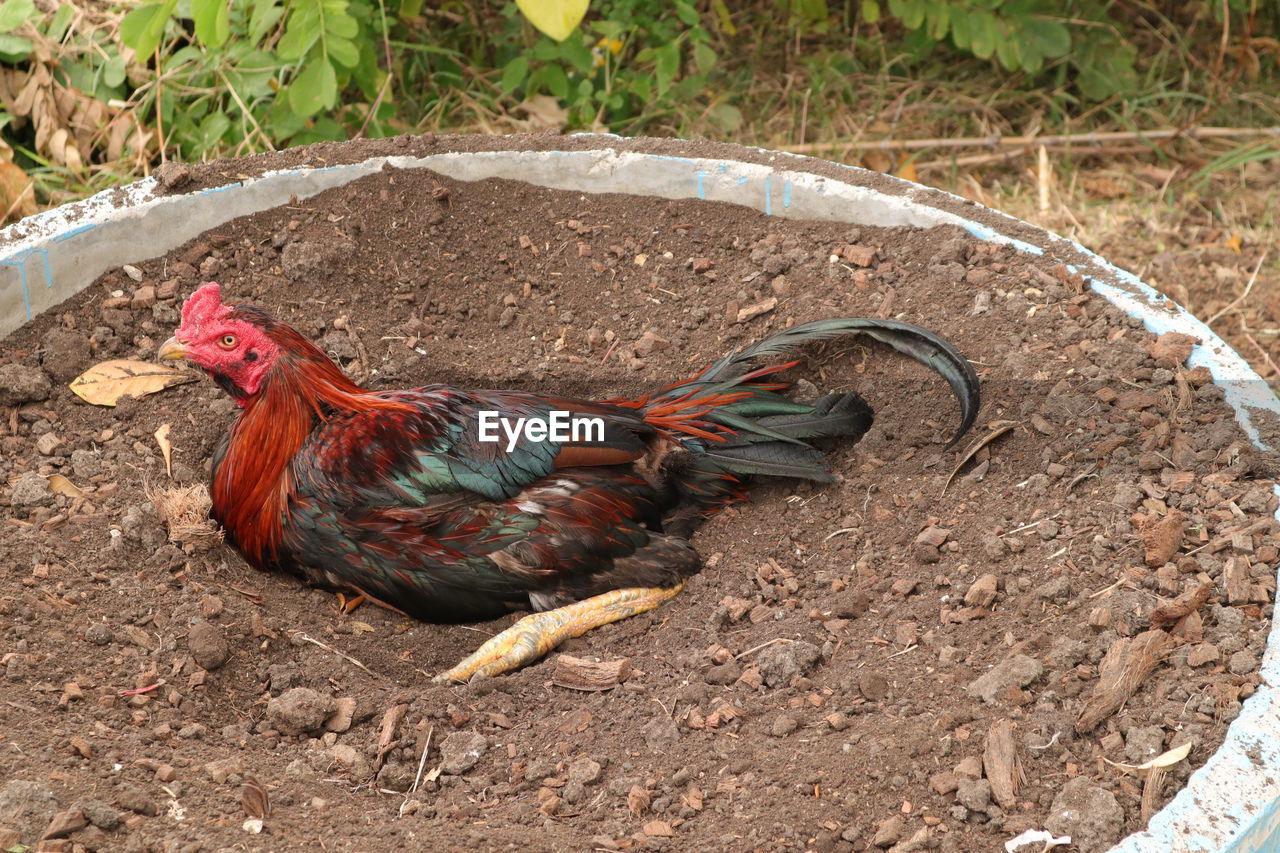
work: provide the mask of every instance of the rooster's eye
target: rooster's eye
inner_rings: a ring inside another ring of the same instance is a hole
[[[231,349],[235,347],[237,343],[237,339],[235,335],[227,334],[221,337],[218,342],[221,347],[225,349]]]

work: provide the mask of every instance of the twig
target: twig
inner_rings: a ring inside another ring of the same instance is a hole
[[[779,637],[770,640],[758,645],[739,654],[734,657],[735,660],[740,659],[763,649],[769,646],[782,642],[795,642],[792,639]]]
[[[982,449],[1000,437],[1008,433],[1016,427],[1017,423],[1007,423],[976,442],[965,452],[945,482],[941,494],[945,493],[950,484],[961,469]]]
[[[1280,368],[1268,353],[1250,333],[1244,332],[1245,339],[1257,350],[1264,361],[1271,370],[1273,375],[1280,376]]]
[[[399,810],[399,815],[403,817],[405,808],[412,794],[418,790],[424,771],[426,757],[428,753],[434,730],[432,726],[428,732],[420,758],[416,773],[415,781],[411,787],[406,793]]]
[[[1280,138],[1280,126],[1263,128],[1204,127],[1181,129],[1165,129],[1142,131],[1117,131],[1041,136],[1019,136],[1007,137],[997,134],[980,137],[940,138],[900,140],[838,140],[789,146],[782,149],[791,153],[806,154],[844,149],[861,150],[914,150],[930,148],[989,148],[993,149],[1039,145],[1050,147],[1074,145],[1095,146],[1108,142],[1173,139],[1178,137],[1193,138],[1248,138],[1261,136]]]
[[[1025,525],[1003,534],[1000,534],[999,538],[1003,538],[1026,530],[1034,528],[1046,521],[1052,520],[1062,515],[1061,511],[1053,515],[1032,523]]]
[[[1260,269],[1267,257],[1269,250],[1264,250],[1255,267],[1245,288],[1241,294],[1207,320],[1206,325],[1212,326],[1213,323],[1245,301],[1249,295],[1258,277]]]
[[[374,677],[381,679],[382,677],[368,668],[368,667],[353,657],[332,647],[301,632],[298,632],[291,635],[302,640],[313,644],[355,665],[362,670]]]

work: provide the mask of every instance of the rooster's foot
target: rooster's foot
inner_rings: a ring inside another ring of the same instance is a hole
[[[493,676],[539,659],[568,638],[580,636],[593,628],[653,609],[676,595],[684,585],[680,584],[674,587],[631,588],[615,590],[553,610],[528,615],[487,641],[475,652],[452,668],[436,676],[435,682],[465,682],[474,678]]]

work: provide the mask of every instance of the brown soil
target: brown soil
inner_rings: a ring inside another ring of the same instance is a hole
[[[35,783],[0,788],[0,839],[34,844],[57,812],[63,850],[630,849],[709,850],[996,850],[1024,828],[1048,826],[1055,797],[1086,794],[1103,805],[1075,833],[1081,850],[1097,850],[1142,825],[1142,782],[1101,761],[1141,762],[1189,740],[1192,758],[1172,769],[1153,804],[1164,803],[1213,749],[1255,685],[1274,595],[1274,496],[1216,389],[1133,323],[1058,269],[945,228],[926,232],[778,221],[738,207],[552,192],[497,180],[465,185],[425,172],[388,170],[312,200],[231,223],[162,259],[139,260],[140,284],[117,271],[9,338],[0,368],[0,403],[6,403],[0,505],[12,506],[0,548],[4,692],[0,707],[0,779]],[[170,423],[177,483],[198,484],[235,406],[206,380],[106,409],[81,404],[64,382],[105,357],[149,357],[175,325],[181,298],[210,277],[233,299],[263,304],[316,340],[373,388],[440,382],[600,397],[636,394],[684,377],[727,350],[793,323],[840,315],[896,316],[940,331],[973,360],[984,380],[984,406],[974,438],[1013,423],[944,488],[960,454],[938,450],[958,418],[945,383],[886,348],[856,339],[810,350],[795,377],[826,390],[859,389],[878,411],[876,425],[858,446],[832,449],[839,485],[758,484],[752,501],[710,520],[694,539],[708,565],[671,604],[572,641],[561,652],[631,662],[631,677],[610,692],[582,693],[552,684],[555,659],[469,686],[435,686],[428,680],[504,624],[432,627],[370,607],[342,616],[332,595],[250,569],[225,545],[190,535],[172,544],[145,491],[169,485],[153,432]],[[1118,712],[1097,699],[1100,666],[1140,647],[1168,655]],[[351,719],[305,722],[308,699],[323,709],[340,698]],[[1208,594],[1169,619],[1154,611],[1204,583]],[[48,495],[33,481],[58,473],[84,496]],[[243,828],[265,793],[271,807],[261,836]],[[40,369],[54,379],[47,393],[5,364]],[[737,312],[771,297],[776,308],[738,325]],[[1082,711],[1103,720],[1077,733]]]

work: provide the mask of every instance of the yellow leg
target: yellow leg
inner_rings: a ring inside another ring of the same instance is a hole
[[[494,676],[539,659],[567,639],[579,636],[596,627],[626,618],[655,608],[675,596],[684,587],[683,583],[669,588],[631,588],[615,590],[554,610],[532,614],[519,620],[510,627],[487,641],[475,652],[452,668],[438,675],[434,680],[438,682],[465,682],[474,678]]]

